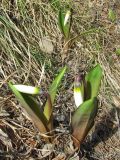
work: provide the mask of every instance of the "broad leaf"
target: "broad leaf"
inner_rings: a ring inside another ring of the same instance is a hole
[[[50,86],[49,88],[49,92],[50,98],[48,98],[44,108],[44,114],[48,121],[50,120],[48,119],[50,119],[53,108],[53,105],[57,90],[59,86],[64,75],[66,71],[67,67],[66,67],[62,68],[62,69],[58,75],[54,80]]]
[[[80,147],[80,145],[87,135],[89,131],[92,127],[94,124],[94,119],[97,113],[98,106],[97,104],[97,100],[96,98],[92,98],[92,99],[86,101],[79,106],[73,115],[72,120],[72,124],[73,134],[72,132],[74,144],[76,147]]]
[[[38,128],[41,133],[46,133],[48,130],[46,126],[46,119],[42,111],[41,111],[40,107],[34,99],[33,97],[24,93],[20,93],[14,86],[11,82],[9,82],[9,86],[12,91],[15,95],[16,97],[25,109],[35,124]]]
[[[60,29],[63,34],[66,38],[69,38],[70,31],[71,25],[71,12],[69,9],[65,14],[63,9],[60,9],[58,17],[58,21]]]
[[[95,97],[97,97],[99,89],[102,76],[102,70],[100,66],[101,65],[97,65],[86,75],[85,80],[86,85],[85,88],[85,98],[88,99]]]

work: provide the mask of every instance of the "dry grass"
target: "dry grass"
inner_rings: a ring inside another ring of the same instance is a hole
[[[99,108],[99,112],[96,121],[95,126],[87,138],[81,149],[83,155],[82,159],[95,160],[119,160],[120,154],[120,144],[118,139],[120,139],[119,123],[120,113],[120,57],[115,54],[115,49],[120,48],[120,25],[119,21],[120,17],[120,2],[116,0],[112,1],[106,0],[103,2],[86,0],[88,1],[75,1],[72,3],[73,11],[73,15],[72,36],[81,35],[84,31],[89,33],[80,36],[69,50],[66,58],[62,64],[62,46],[63,38],[59,30],[57,22],[57,14],[50,5],[49,2],[43,1],[28,1],[23,5],[22,1],[18,1],[19,3],[12,6],[5,0],[0,5],[0,111],[0,159],[46,159],[53,159],[46,154],[51,155],[51,149],[56,157],[58,154],[61,160],[67,157],[65,149],[66,145],[62,142],[68,137],[66,144],[68,145],[70,138],[69,133],[64,134],[59,132],[56,133],[56,137],[58,144],[53,148],[47,146],[47,152],[43,153],[45,143],[42,140],[37,130],[27,116],[21,110],[21,108],[12,95],[8,88],[7,83],[9,80],[13,80],[14,82],[34,85],[38,85],[40,84],[46,89],[59,68],[65,64],[69,65],[69,72],[66,76],[57,98],[54,113],[56,117],[65,115],[59,124],[59,128],[65,130],[67,125],[69,128],[69,119],[64,123],[65,118],[69,115],[74,108],[72,95],[71,91],[71,87],[75,73],[86,72],[97,63],[100,63],[104,71],[104,75],[99,96],[100,105]],[[53,48],[52,52],[43,52],[40,41],[45,37],[52,42]],[[112,23],[108,18],[108,8],[113,8],[116,12],[117,17],[116,22]],[[67,2],[62,1],[63,5]]]

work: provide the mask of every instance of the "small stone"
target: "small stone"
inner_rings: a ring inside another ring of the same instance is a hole
[[[47,53],[51,54],[53,52],[54,48],[54,47],[50,39],[51,38],[45,37],[41,38],[41,40],[39,42],[40,49],[44,52]]]

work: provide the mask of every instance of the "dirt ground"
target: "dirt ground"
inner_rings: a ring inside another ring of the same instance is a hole
[[[63,36],[60,31],[57,18],[58,16],[58,11],[54,10],[49,1],[40,0],[40,1],[31,0],[21,1],[23,0],[15,1],[0,0],[0,5],[0,160],[37,160],[41,159],[50,160],[120,160],[120,70],[120,54],[116,52],[120,49],[120,0],[88,0],[84,1],[80,0],[69,1],[61,0],[61,6],[71,4],[73,11],[72,19],[71,38],[80,35],[74,43],[68,50],[66,54],[63,51]],[[54,106],[54,116],[55,138],[53,144],[46,144],[44,140],[32,121],[22,107],[15,98],[8,86],[8,81],[11,80],[15,83],[24,84],[30,84],[34,86],[39,85],[46,90],[60,68],[65,65],[69,67],[68,71],[65,75],[64,80],[59,89]],[[83,73],[86,74],[96,63],[99,63],[103,70],[103,77],[98,98],[99,100],[99,110],[95,121],[95,125],[89,133],[82,145],[80,151],[74,151],[71,138],[70,129],[71,114],[75,108],[73,96],[73,87],[74,75]],[[115,20],[113,21],[109,18],[108,13],[111,8],[115,15]],[[85,32],[87,34],[81,34]]]

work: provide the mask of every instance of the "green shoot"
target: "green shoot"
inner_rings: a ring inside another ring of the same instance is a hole
[[[14,85],[10,82],[9,81],[9,86],[13,93],[14,93],[16,97],[25,109],[30,116],[33,121],[38,128],[40,132],[45,133],[48,131],[47,126],[46,119],[40,108],[40,107],[33,97],[32,96],[18,91],[16,87],[16,85]]]
[[[102,70],[100,66],[99,65],[95,65],[97,66],[91,70],[85,77],[85,88],[81,78],[77,76],[75,80],[74,93],[74,97],[76,106],[78,107],[74,113],[72,117],[72,127],[73,131],[72,133],[74,145],[79,148],[81,144],[94,124],[94,120],[97,114],[98,106],[97,101],[97,97],[100,85],[100,83],[102,76]],[[84,91],[83,89],[85,89],[85,93]],[[84,100],[83,98],[84,96]]]
[[[8,84],[10,88],[15,95],[16,97],[25,109],[30,116],[33,121],[38,128],[41,133],[45,133],[51,131],[53,126],[52,127],[53,122],[52,113],[53,109],[53,105],[54,101],[57,91],[58,88],[64,75],[66,71],[66,67],[63,67],[60,72],[53,82],[52,83],[49,88],[49,93],[46,93],[42,91],[39,87],[28,86],[24,85],[13,85],[10,81]],[[34,95],[38,95],[42,94],[45,96],[47,96],[47,100],[45,106],[44,105],[44,110],[43,112],[41,108],[33,96]],[[49,140],[48,138],[47,140]]]
[[[81,104],[75,112],[72,118],[72,122],[73,132],[72,134],[74,138],[73,137],[74,145],[77,147],[81,146],[80,145],[83,141],[94,124],[94,119],[97,113],[98,105],[97,107],[97,102],[96,98],[91,98],[93,99],[90,99]]]
[[[71,14],[72,14],[70,9],[65,12],[63,9],[60,9],[58,19],[58,21],[60,29],[64,36],[66,40],[68,40],[70,36],[71,21]]]
[[[54,80],[50,86],[49,89],[49,94],[51,99],[52,107],[53,105],[56,94],[58,88],[64,75],[66,71],[67,67],[66,67],[62,68],[62,69],[58,75]],[[50,120],[48,119],[50,119],[53,108],[54,107],[51,108],[50,104],[49,106],[49,102],[48,99],[44,108],[44,113],[48,121]]]

